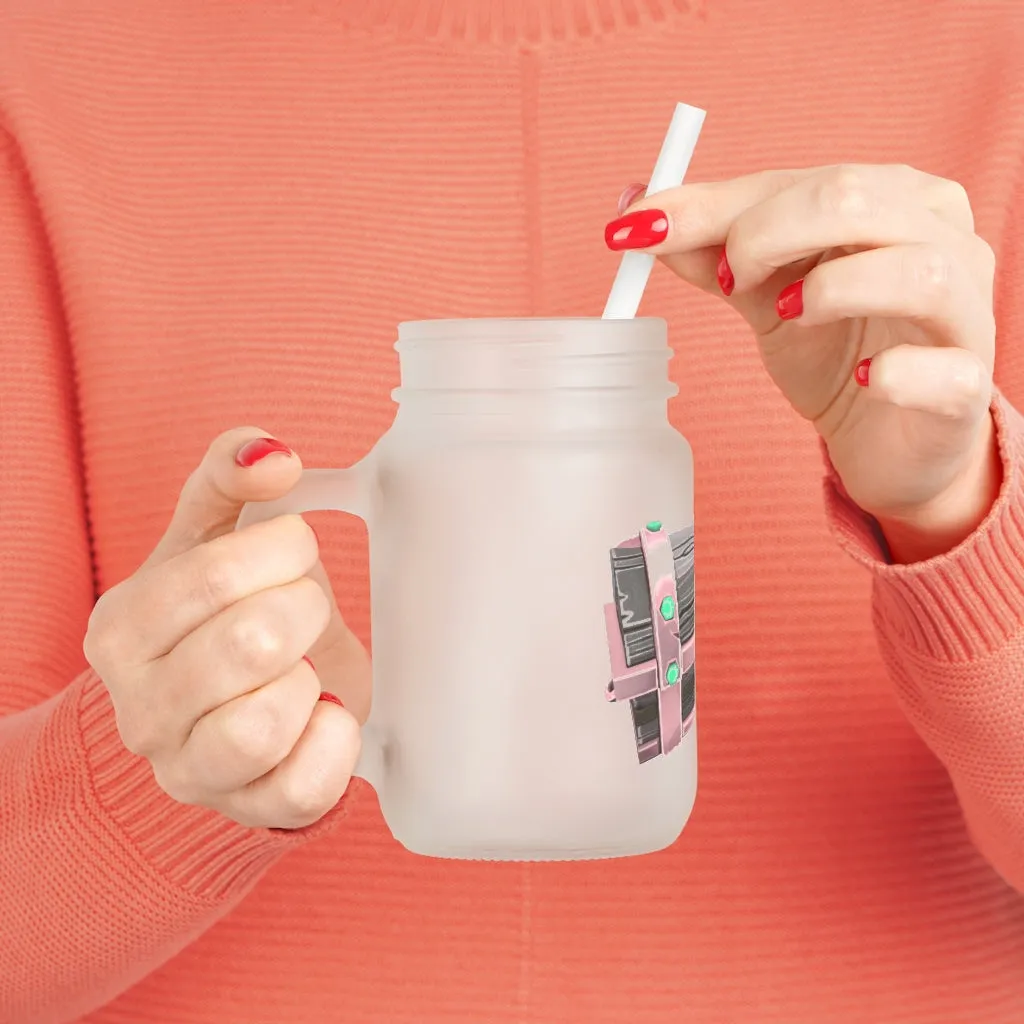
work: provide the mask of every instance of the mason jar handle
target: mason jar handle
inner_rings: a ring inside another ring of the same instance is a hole
[[[343,469],[305,469],[295,487],[281,498],[262,502],[251,502],[244,505],[238,517],[235,530],[285,514],[315,511],[338,511],[357,516],[365,521],[369,527],[375,500],[375,474],[367,458],[351,467]],[[371,721],[366,721],[361,728],[362,750],[353,775],[364,780],[379,791],[384,773],[384,746],[381,735]]]
[[[364,459],[350,468],[342,469],[305,469],[295,486],[284,497],[268,501],[246,503],[237,519],[236,530],[283,514],[316,511],[338,511],[357,516],[365,521],[369,519],[371,502],[370,485],[372,474]]]

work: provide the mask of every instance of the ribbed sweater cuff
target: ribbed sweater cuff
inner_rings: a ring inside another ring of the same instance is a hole
[[[1024,453],[1024,419],[997,391],[991,406],[1003,468],[1003,483],[996,502],[979,528],[950,552],[921,562],[904,565],[889,564],[879,525],[850,500],[825,451],[826,471],[824,487],[826,511],[831,529],[842,547],[874,576],[874,612],[877,626],[907,649],[938,660],[968,661],[983,657],[1024,627],[1024,477],[1021,466]]]
[[[112,705],[103,682],[90,671],[80,678],[78,721],[93,794],[101,811],[131,847],[163,877],[199,900],[217,903],[244,894],[270,865],[290,849],[322,835],[345,813],[348,794],[320,821],[304,830],[284,831],[244,827],[215,812],[174,802],[157,784],[147,761],[128,752],[120,740]]]

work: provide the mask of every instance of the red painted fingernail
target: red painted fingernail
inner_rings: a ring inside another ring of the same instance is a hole
[[[344,706],[343,702],[335,695],[326,691],[322,691],[318,699],[318,700],[333,703],[343,708]]]
[[[302,660],[306,662],[315,672],[316,670],[315,666],[312,661],[307,655],[303,655]]]
[[[869,380],[869,370],[872,359],[868,358],[860,361],[856,366],[854,376],[857,384],[863,387],[868,386]]]
[[[615,251],[641,249],[656,245],[664,240],[668,233],[668,219],[663,211],[655,209],[644,209],[626,215],[610,222],[605,229],[605,240],[608,247]]]
[[[617,201],[617,210],[620,215],[634,202],[646,192],[647,185],[640,183],[633,183],[628,185],[624,188]]]
[[[803,311],[803,278],[791,284],[782,290],[777,299],[776,305],[778,316],[783,320],[792,320],[802,315]]]
[[[289,455],[293,454],[292,449],[276,439],[264,437],[252,440],[244,444],[238,451],[235,457],[236,463],[244,468],[248,468],[271,454],[278,453]]]
[[[728,296],[731,295],[735,285],[734,277],[728,262],[725,246],[721,251],[717,266],[717,277],[719,285],[724,295]]]

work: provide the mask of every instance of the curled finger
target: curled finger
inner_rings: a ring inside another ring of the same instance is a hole
[[[289,829],[304,828],[320,819],[341,799],[350,781],[360,753],[360,730],[355,718],[347,710],[326,699],[316,703],[305,730],[288,756],[269,773],[231,794],[226,800],[225,809],[234,819],[248,825]]]
[[[209,798],[236,791],[270,772],[289,755],[304,732],[320,693],[320,683],[310,663],[303,660],[291,671],[254,691],[227,702],[199,719],[174,761],[173,777],[161,780],[165,785],[177,790],[178,798],[190,803],[207,802]]]
[[[992,380],[988,369],[974,353],[960,348],[937,348],[913,345],[901,345],[885,350],[858,366],[858,381],[873,399],[887,402],[905,409],[926,413],[946,421],[948,426],[955,429],[963,425],[973,428],[988,407],[992,397]]]
[[[291,671],[322,634],[331,616],[331,607],[320,585],[306,576],[285,586],[268,589],[233,605],[190,634],[176,648],[156,664],[159,684],[136,692],[136,700],[147,707],[151,720],[167,723],[166,730],[178,730],[178,743],[182,746],[199,719],[241,695],[252,692]]]
[[[782,290],[775,304],[779,317],[811,328],[845,319],[870,317],[911,320],[925,329],[935,343],[972,350],[987,369],[991,370],[995,341],[995,324],[991,308],[961,260],[931,245],[909,244],[868,250],[828,261],[812,269],[805,278]]]

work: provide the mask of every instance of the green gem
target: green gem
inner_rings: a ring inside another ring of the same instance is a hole
[[[654,520],[646,524],[646,530],[653,532],[657,532],[662,529],[662,525],[661,521]]]
[[[675,604],[674,599],[670,596],[666,596],[662,601],[660,605],[660,614],[665,621],[671,620],[675,612]]]
[[[680,669],[678,664],[676,661],[672,661],[667,667],[665,675],[667,683],[671,686],[676,684],[680,677]]]

